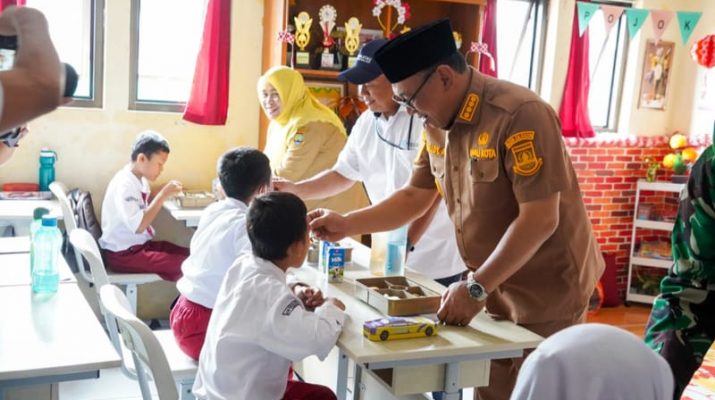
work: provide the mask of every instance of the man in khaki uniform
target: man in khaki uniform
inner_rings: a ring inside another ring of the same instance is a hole
[[[559,121],[551,107],[526,88],[485,76],[468,66],[455,47],[449,22],[442,20],[417,29],[390,41],[376,53],[375,59],[393,86],[395,100],[408,107],[424,120],[425,141],[414,166],[410,184],[380,204],[342,216],[326,210],[316,210],[309,215],[311,226],[320,236],[331,239],[355,233],[389,230],[421,215],[434,197],[441,193],[455,227],[459,251],[470,272],[467,281],[452,284],[444,294],[438,317],[447,324],[466,325],[483,308],[496,318],[510,320],[544,336],[583,321],[590,296],[603,269],[603,262],[587,216],[573,168],[561,138]],[[478,389],[479,399],[509,399],[522,359],[493,361],[489,387]]]

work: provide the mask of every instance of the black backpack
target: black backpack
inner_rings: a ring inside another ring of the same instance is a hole
[[[68,193],[68,197],[72,211],[73,211],[77,227],[86,230],[97,240],[101,237],[102,233],[100,224],[96,217],[90,192],[74,189]],[[71,245],[65,231],[63,243],[62,252],[73,273],[78,273],[77,259],[74,252],[74,248]],[[89,266],[83,258],[85,270],[89,271]]]

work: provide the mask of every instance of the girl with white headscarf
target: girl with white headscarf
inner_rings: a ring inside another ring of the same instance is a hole
[[[511,400],[668,400],[673,399],[674,381],[670,368],[665,360],[646,345],[640,338],[622,329],[602,324],[581,324],[563,330],[551,336],[540,344],[526,359],[519,373],[514,391],[511,396]]]

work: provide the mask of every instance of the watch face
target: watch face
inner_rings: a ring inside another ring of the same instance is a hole
[[[481,299],[484,295],[485,291],[483,287],[478,283],[474,282],[469,285],[468,289],[469,289],[470,296],[478,300],[482,300]]]

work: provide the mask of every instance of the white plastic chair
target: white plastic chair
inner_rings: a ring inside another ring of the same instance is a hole
[[[152,400],[149,383],[149,378],[153,378],[160,400],[185,400],[194,399],[191,390],[197,370],[197,363],[181,352],[170,331],[151,331],[147,325],[136,317],[131,311],[126,297],[116,286],[108,284],[100,287],[100,297],[102,305],[110,317],[115,319],[120,331],[123,344],[132,354],[133,366],[136,371],[143,400]],[[123,356],[124,364],[128,362],[128,357]],[[162,332],[168,332],[168,334],[161,335]]]
[[[125,291],[131,306],[132,311],[136,314],[137,306],[137,287],[142,284],[160,281],[161,277],[153,273],[117,273],[105,270],[108,277],[108,283],[125,286]],[[67,194],[69,189],[63,183],[55,181],[49,185],[50,190],[57,198],[60,204],[62,211],[64,225],[69,238],[78,227],[75,214],[72,208]],[[97,284],[92,274],[87,272],[82,261],[82,257],[77,250],[75,252],[76,260],[80,275],[85,281],[91,284]],[[96,240],[90,235],[93,241]]]

